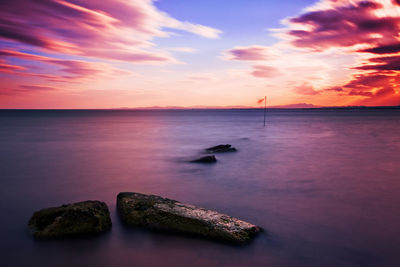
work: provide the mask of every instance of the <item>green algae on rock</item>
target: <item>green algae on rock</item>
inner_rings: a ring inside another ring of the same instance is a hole
[[[262,229],[255,225],[218,212],[201,208],[158,196],[127,192],[120,192],[117,197],[117,207],[123,221],[128,225],[133,226],[148,227],[154,229],[169,230],[191,234],[205,237],[231,243],[244,243],[250,241],[252,237],[259,233]]]
[[[29,221],[28,225],[34,237],[41,238],[53,238],[73,236],[96,234],[109,230],[112,224],[108,208],[104,202],[96,201],[85,201],[76,203],[62,205],[62,206],[43,209],[35,212]]]

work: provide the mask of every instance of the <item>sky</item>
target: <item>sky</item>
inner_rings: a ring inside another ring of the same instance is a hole
[[[373,106],[400,105],[400,0],[361,1],[357,0],[184,0],[84,0],[1,0],[0,5],[0,108],[39,109],[149,107],[218,107],[263,106],[257,101],[267,95],[267,106],[301,107],[306,106],[349,106],[358,105]]]

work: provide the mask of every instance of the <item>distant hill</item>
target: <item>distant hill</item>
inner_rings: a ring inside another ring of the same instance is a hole
[[[283,105],[271,106],[267,106],[267,109],[315,109],[334,110],[341,109],[345,110],[364,109],[400,109],[400,106],[377,106],[373,107],[367,106],[319,106],[311,104],[303,103],[299,103],[295,104]],[[183,107],[179,106],[164,106],[138,107],[134,108],[122,107],[117,109],[124,110],[178,110],[199,109],[211,109],[215,110],[224,109],[262,109],[265,107],[243,106],[239,105],[227,106],[213,106],[198,105],[194,106]]]

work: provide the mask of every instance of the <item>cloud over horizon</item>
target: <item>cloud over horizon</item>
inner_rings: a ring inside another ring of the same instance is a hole
[[[357,1],[343,0],[339,1],[329,0],[323,0],[307,12],[288,20],[289,30],[287,34],[292,45],[301,48],[311,49],[318,52],[333,48],[338,48],[349,53],[358,54],[363,60],[352,67],[357,70],[346,84],[338,85],[345,89],[348,96],[360,96],[380,99],[384,96],[389,99],[391,95],[396,99],[398,95],[398,83],[400,76],[400,55],[397,55],[400,51],[400,14],[399,1]],[[344,91],[338,91],[342,96]],[[393,104],[392,100],[387,102]]]
[[[271,46],[259,46],[235,47],[224,52],[231,55],[230,60],[252,60],[262,61],[262,65],[254,65],[252,75],[256,77],[261,77],[273,79],[276,75],[271,75],[271,70],[277,70],[281,73],[286,75],[285,81],[292,86],[292,91],[300,95],[320,97],[326,94],[342,97],[352,97],[354,103],[360,103],[360,98],[369,98],[368,104],[374,103],[373,99],[378,99],[377,103],[382,104],[382,97],[385,96],[388,104],[393,104],[389,97],[396,99],[399,94],[400,66],[400,1],[385,0],[381,1],[349,0],[322,0],[307,8],[298,16],[287,18],[283,21],[285,28],[277,30],[275,34],[281,41]],[[336,81],[327,74],[333,75],[338,66],[350,73],[347,80]],[[318,73],[318,69],[310,70],[312,65],[318,66],[326,71],[318,76],[323,77],[323,82],[311,77],[318,77],[311,72]],[[340,64],[340,60],[353,57],[353,63]],[[337,57],[336,63],[333,57]]]
[[[0,3],[0,90],[3,95],[10,93],[20,98],[15,103],[25,106],[22,95],[31,91],[30,98],[38,107],[42,103],[52,104],[51,99],[45,101],[33,95],[46,95],[62,104],[74,105],[77,99],[82,107],[93,98],[98,100],[99,105],[160,105],[160,101],[169,106],[193,104],[250,105],[260,96],[268,95],[270,105],[281,105],[294,103],[308,103],[320,106],[339,105],[400,105],[400,0],[324,0],[290,1],[278,4],[265,1],[249,6],[249,12],[242,12],[242,6],[233,2],[229,8],[233,11],[225,14],[227,20],[221,20],[221,14],[227,7],[221,3],[203,6],[196,1],[179,5],[174,2],[150,0],[112,0],[108,1],[82,0],[5,0]],[[269,11],[277,13],[274,22],[258,18],[259,13],[266,15]],[[280,29],[274,28],[278,19],[282,19]],[[297,9],[285,9],[286,4]],[[303,10],[296,15],[294,10]]]
[[[132,64],[157,64],[180,63],[170,51],[156,46],[153,39],[172,37],[170,30],[177,30],[187,32],[204,38],[213,39],[219,38],[220,30],[206,26],[176,19],[156,7],[153,0],[134,0],[130,1],[120,0],[105,1],[85,0],[43,0],[39,1],[21,0],[5,0],[0,2],[0,72],[2,76],[13,75],[19,79],[27,79],[36,78],[36,83],[79,83],[85,80],[135,74],[131,70],[118,67],[115,65]],[[14,86],[10,90],[23,93],[30,88]],[[189,47],[185,47],[184,51],[196,51]]]
[[[210,27],[177,20],[156,8],[151,0],[131,1],[115,0],[111,1],[79,0],[66,1],[62,0],[44,0],[40,1],[18,0],[5,0],[0,3],[0,38],[18,43],[35,47],[49,52],[130,62],[174,62],[172,56],[166,51],[156,50],[150,41],[156,37],[168,37],[169,33],[162,29],[171,28],[189,32],[207,38],[218,38],[220,31]]]

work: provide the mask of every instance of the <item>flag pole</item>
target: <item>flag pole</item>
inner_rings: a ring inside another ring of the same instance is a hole
[[[265,106],[264,107],[264,126],[265,128],[266,120],[266,97],[265,95],[264,102]]]

